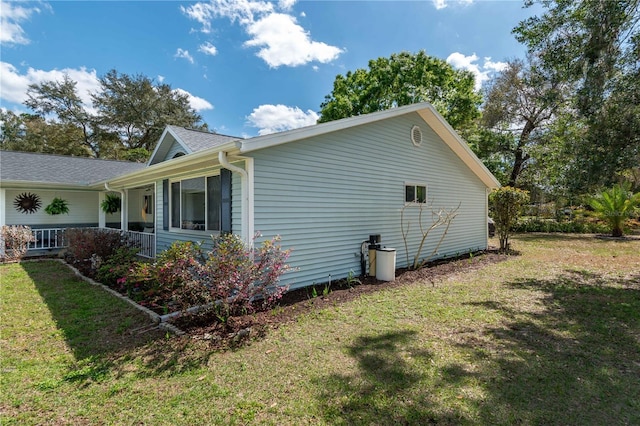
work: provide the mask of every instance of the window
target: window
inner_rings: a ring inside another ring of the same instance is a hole
[[[426,185],[420,185],[407,184],[405,187],[405,203],[427,203],[427,196]]]
[[[199,230],[203,231],[207,230],[220,231],[221,205],[221,193],[220,176],[201,177],[181,180],[171,183],[171,193],[170,197],[171,205],[170,209],[171,213],[171,227],[176,228],[190,230]]]

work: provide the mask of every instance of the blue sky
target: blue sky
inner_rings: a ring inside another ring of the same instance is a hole
[[[325,95],[330,93],[335,76],[359,68],[366,68],[369,60],[403,51],[415,52],[423,50],[458,67],[472,70],[476,75],[478,88],[509,59],[524,56],[524,47],[516,42],[510,31],[517,23],[539,11],[535,8],[524,9],[521,1],[443,0],[399,1],[294,1],[215,0],[207,2],[157,1],[108,1],[0,2],[0,107],[18,112],[27,110],[22,104],[29,84],[61,78],[65,73],[78,82],[79,94],[89,103],[88,93],[97,89],[97,78],[112,69],[129,74],[143,74],[189,94],[192,106],[197,109],[210,128],[220,133],[246,137],[294,128],[315,123]]]

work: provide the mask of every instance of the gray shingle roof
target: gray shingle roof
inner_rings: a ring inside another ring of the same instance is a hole
[[[241,139],[241,138],[203,131],[190,129],[184,127],[174,126],[166,126],[171,129],[192,152],[196,152]]]
[[[145,164],[129,162],[57,155],[8,151],[0,151],[0,181],[40,182],[50,184],[87,185],[123,174],[143,169]]]

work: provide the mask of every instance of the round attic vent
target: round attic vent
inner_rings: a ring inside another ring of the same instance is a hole
[[[412,143],[416,146],[420,146],[422,142],[422,132],[420,127],[416,125],[414,125],[411,129],[411,139]]]

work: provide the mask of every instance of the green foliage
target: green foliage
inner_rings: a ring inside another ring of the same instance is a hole
[[[158,139],[167,124],[189,127],[203,127],[198,125],[202,118],[191,106],[187,94],[173,90],[170,85],[162,83],[157,84],[150,78],[140,74],[133,76],[111,70],[100,78],[100,90],[92,96],[94,106],[98,109],[97,117],[102,129],[112,133],[116,133],[126,149],[141,149],[152,152]]]
[[[111,214],[115,213],[119,211],[121,207],[121,199],[119,196],[112,194],[106,194],[105,199],[101,203],[101,209],[106,213]]]
[[[45,209],[45,212],[50,215],[68,214],[69,212],[68,202],[65,200],[58,197],[55,197],[51,202]]]
[[[581,220],[574,220],[562,222],[554,220],[530,219],[525,220],[520,220],[510,229],[514,232],[522,233],[525,232],[563,233],[592,234],[606,232],[609,228],[601,223]]]
[[[500,250],[505,251],[509,250],[509,240],[511,229],[517,222],[518,217],[521,213],[523,206],[529,201],[529,192],[507,186],[493,190],[489,197],[492,217],[495,223],[496,229],[500,242]]]
[[[99,267],[96,274],[96,280],[103,284],[114,288],[118,283],[119,280],[128,275],[130,270],[138,261],[137,252],[138,254],[138,248],[122,247],[117,247],[114,252],[105,259]]]
[[[187,94],[174,90],[167,84],[158,84],[143,75],[132,76],[112,70],[100,78],[100,88],[91,96],[95,112],[83,103],[77,92],[77,83],[66,74],[61,81],[47,81],[29,86],[25,103],[35,114],[18,116],[10,112],[2,111],[2,134],[0,138],[0,146],[5,149],[141,161],[145,161],[166,125],[170,124],[188,127],[206,129],[206,124],[201,124],[201,117],[190,105]]]
[[[608,222],[612,236],[619,237],[623,235],[624,231],[624,223],[635,211],[640,204],[640,193],[634,194],[630,191],[631,184],[627,183],[615,185],[611,188],[605,190],[591,199],[589,204],[603,220]]]
[[[568,185],[574,191],[587,192],[599,187],[611,185],[616,181],[616,175],[640,163],[640,55],[640,9],[637,1],[614,1],[586,0],[576,1],[557,0],[542,2],[544,13],[521,22],[513,31],[519,41],[526,45],[530,55],[538,57],[542,66],[554,79],[572,85],[572,121],[580,123],[586,130],[580,139],[566,141],[571,155],[569,164],[564,164]],[[534,1],[527,1],[527,5],[532,5]]]
[[[543,132],[564,102],[563,84],[555,80],[545,73],[533,59],[529,58],[527,62],[520,60],[513,60],[508,63],[508,67],[497,75],[491,82],[486,90],[486,99],[484,107],[482,122],[487,128],[499,133],[511,135],[515,143],[510,146],[509,155],[513,160],[509,174],[508,186],[516,186],[520,175],[531,161],[536,160],[531,156],[532,148],[539,140],[539,134]]]
[[[480,94],[476,92],[474,76],[468,71],[457,70],[443,60],[427,55],[423,50],[415,54],[404,52],[393,54],[388,58],[381,58],[370,60],[368,69],[358,69],[345,75],[336,75],[332,90],[321,105],[321,123],[348,117],[379,111],[420,102],[430,102],[456,130],[461,130],[471,125],[474,119],[479,117]]]
[[[31,228],[27,226],[12,225],[8,226],[5,225],[0,228],[0,244],[4,245],[0,251],[0,260],[7,261],[19,261],[27,252],[29,243],[34,242],[35,240]]]

